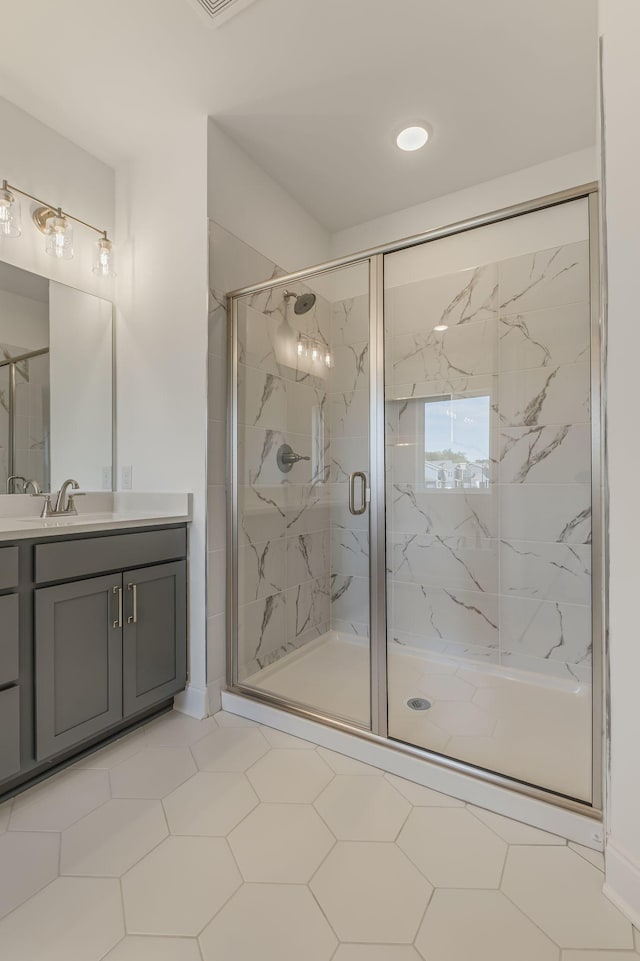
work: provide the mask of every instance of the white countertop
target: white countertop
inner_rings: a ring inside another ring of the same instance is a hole
[[[41,518],[42,500],[22,495],[0,495],[0,542],[11,540],[108,530],[121,530],[191,522],[192,517],[191,494],[168,493],[118,492],[112,493],[88,492],[76,501],[77,515]]]

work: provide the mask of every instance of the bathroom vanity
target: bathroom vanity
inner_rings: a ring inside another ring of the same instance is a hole
[[[170,707],[174,696],[186,686],[187,644],[187,526],[190,516],[188,495],[149,495],[146,503],[143,495],[87,495],[87,505],[100,508],[69,518],[10,517],[0,515],[0,798],[140,721]]]

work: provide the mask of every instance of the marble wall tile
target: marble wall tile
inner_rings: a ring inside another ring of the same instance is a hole
[[[341,393],[332,393],[329,397],[329,423],[332,440],[342,437],[368,437],[369,429],[369,392],[364,390]]]
[[[416,624],[421,624],[424,637],[435,638],[451,643],[497,649],[499,642],[498,620],[499,612],[499,600],[497,595],[446,588],[432,588],[408,582],[394,581],[392,587],[392,618],[393,630],[408,634],[415,630]]]
[[[588,241],[585,240],[503,261],[499,266],[499,308],[502,315],[585,301],[589,293],[589,256]]]
[[[294,537],[286,537],[286,563],[285,586],[289,588],[309,580],[317,580],[328,575],[330,567],[330,532],[326,528],[314,532],[302,533]]]
[[[499,343],[499,370],[504,371],[543,367],[554,368],[562,365],[588,361],[590,349],[590,313],[588,300],[581,302],[500,316],[498,325]]]
[[[223,291],[210,287],[209,292],[208,315],[208,350],[210,354],[215,354],[219,356],[226,356],[227,352],[227,306],[226,297]]]
[[[330,620],[330,579],[328,575],[314,580],[305,581],[286,591],[286,638],[288,642],[297,642],[302,638],[306,640],[318,635],[320,626],[325,629]]]
[[[369,294],[363,294],[347,299],[336,302],[332,306],[331,344],[335,349],[338,345],[359,344],[369,341]]]
[[[411,485],[394,483],[387,496],[387,508],[389,520],[389,530],[398,533],[438,534],[444,536],[457,536],[493,538],[498,536],[497,516],[498,502],[498,491],[496,487],[478,491],[421,489]]]
[[[238,657],[239,675],[241,680],[270,663],[282,648],[286,638],[286,616],[285,593],[280,593],[262,598],[249,604],[239,606],[238,617]]]
[[[365,577],[369,577],[369,534],[367,530],[342,530],[334,527],[331,532],[331,572],[335,573]]]
[[[572,681],[578,684],[590,685],[592,681],[592,666],[590,657],[577,664],[551,658],[547,659],[513,652],[502,652],[500,663],[503,667],[520,672],[524,671],[566,681]]]
[[[238,580],[239,602],[245,604],[283,591],[286,585],[285,568],[285,539],[262,542],[250,542],[247,537],[244,543],[240,544],[238,550]]]
[[[281,424],[286,425],[286,429],[295,433],[312,435],[324,425],[324,431],[317,441],[326,447],[329,439],[329,425],[327,421],[328,395],[324,387],[314,386],[288,381],[286,385],[286,415]],[[323,419],[317,419],[318,410],[325,414]]]
[[[386,327],[394,335],[416,332],[428,332],[437,325],[445,324],[450,327],[470,324],[496,317],[498,301],[498,271],[495,263],[388,289],[385,294]]]
[[[238,533],[239,544],[252,542],[257,543],[284,537],[287,529],[287,501],[288,491],[280,486],[276,487],[240,485],[238,491]]]
[[[332,615],[330,626],[332,630],[352,636],[354,635],[362,639],[364,643],[369,641],[369,628],[368,624],[354,621],[345,621],[335,617]]]
[[[524,483],[545,484],[590,484],[590,425],[584,424],[555,426],[504,428],[500,430],[499,479],[502,484]]]
[[[331,573],[331,617],[344,621],[354,621],[361,624],[369,624],[369,578],[348,574]]]
[[[368,391],[369,383],[369,346],[368,340],[354,344],[336,345],[332,347],[332,365],[329,378],[329,389],[331,393],[349,393],[355,391]]]
[[[502,595],[526,597],[585,605],[590,603],[591,577],[591,549],[589,545],[574,545],[539,542],[502,540],[500,546],[500,582]]]
[[[284,380],[276,375],[239,363],[238,368],[238,423],[240,430],[246,426],[268,428],[275,430],[282,430],[287,428],[287,399]]]
[[[589,422],[590,378],[590,369],[588,363],[500,373],[497,411],[501,426],[524,426],[580,424]]]
[[[403,383],[439,380],[446,381],[453,377],[480,375],[494,372],[497,367],[497,319],[492,319],[472,324],[450,328],[442,332],[419,332],[391,337],[387,341],[391,364],[390,383]]]
[[[499,495],[501,536],[508,540],[520,540],[557,542],[569,544],[586,544],[591,542],[591,485],[559,484],[523,484],[501,485]]]
[[[354,515],[349,511],[348,502],[348,485],[343,483],[329,485],[330,499],[330,525],[332,531],[352,531],[367,532],[369,525],[369,515],[368,511],[360,515]]]
[[[285,492],[285,532],[288,537],[310,532],[328,530],[330,525],[330,509],[327,485],[318,482],[310,485],[290,485]]]
[[[330,479],[333,484],[342,484],[347,483],[351,472],[362,471],[368,476],[369,472],[369,444],[368,437],[350,437],[348,438],[332,438],[330,446]],[[359,481],[356,490],[359,497],[360,485]]]
[[[432,587],[442,587],[460,590],[486,592],[492,594],[498,594],[498,541],[477,537],[444,537],[440,535],[394,534],[387,546],[387,563],[394,581],[407,581]]]
[[[502,601],[500,615],[501,642],[503,651],[515,654],[522,654],[532,657],[571,664],[590,664],[591,648],[591,614],[589,606],[522,598],[505,597]]]

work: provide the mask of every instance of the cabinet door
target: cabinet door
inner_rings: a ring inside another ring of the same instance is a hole
[[[38,761],[64,750],[112,725],[122,718],[122,634],[120,614],[122,610],[122,575],[111,575],[35,590],[36,756]]]
[[[123,694],[124,715],[128,716],[171,696],[184,688],[186,681],[186,561],[180,561],[129,571],[124,574],[125,620],[123,635]]]

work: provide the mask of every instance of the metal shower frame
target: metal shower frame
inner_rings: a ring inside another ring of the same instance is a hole
[[[604,384],[603,361],[605,342],[601,304],[598,183],[592,182],[468,219],[243,288],[228,293],[228,385],[227,540],[227,690],[304,718],[310,719],[400,752],[542,801],[601,820],[603,803],[604,703],[606,660],[605,646],[607,611],[604,571],[606,510],[604,446],[602,433]],[[592,711],[592,799],[590,804],[409,744],[388,738],[387,715],[387,657],[384,385],[384,255],[581,199],[588,200],[589,234],[591,342],[591,434],[593,702]],[[371,500],[369,508],[370,576],[370,659],[371,729],[360,726],[239,682],[237,667],[238,611],[238,465],[237,446],[238,412],[237,385],[238,361],[237,324],[239,298],[282,287],[342,268],[365,263],[369,265],[370,437],[369,459]]]

